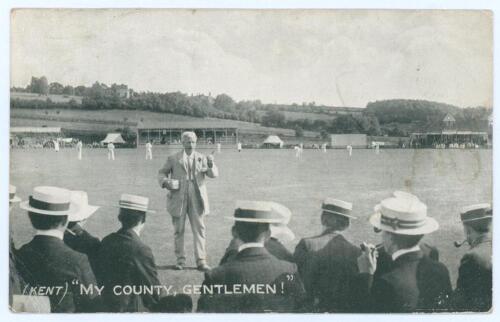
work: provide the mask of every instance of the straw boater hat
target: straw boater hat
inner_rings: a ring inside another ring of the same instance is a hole
[[[11,185],[9,185],[9,203],[14,203],[21,202],[21,200],[17,195],[16,197],[16,192],[17,190],[15,186]]]
[[[91,215],[100,208],[97,206],[89,205],[88,200],[88,194],[84,191],[71,191],[71,201],[78,205],[79,211],[70,215],[68,220],[71,222],[76,222],[84,220],[91,216]]]
[[[282,242],[286,243],[291,242],[295,239],[295,235],[287,225],[290,221],[292,213],[288,208],[281,204],[274,202],[268,202],[271,206],[272,210],[282,217],[282,222],[275,224],[274,223],[270,225],[271,237],[275,238]]]
[[[21,203],[20,206],[23,209],[36,214],[56,216],[63,216],[67,215],[70,216],[79,211],[78,205],[71,201],[71,193],[69,190],[62,188],[50,186],[38,186],[33,189],[33,193],[29,198],[29,200]]]
[[[234,216],[229,218],[235,221],[254,223],[259,223],[280,224],[284,222],[283,216],[273,209],[273,208],[269,202],[261,201],[237,201]]]
[[[481,203],[483,204],[478,204],[467,206],[462,209],[460,213],[460,218],[463,223],[479,221],[484,220],[492,220],[492,209],[490,203]]]
[[[149,202],[149,198],[141,196],[128,194],[122,194],[119,201],[118,207],[124,209],[128,209],[132,210],[145,212],[150,213],[155,213],[155,211],[153,210],[149,210],[148,207]]]
[[[330,198],[328,198],[323,201],[321,209],[322,213],[339,215],[350,218],[351,219],[357,219],[357,217],[353,216],[352,213],[353,206],[352,203],[346,202],[341,200]]]
[[[370,223],[377,229],[397,234],[406,235],[421,235],[430,233],[438,229],[439,225],[435,219],[427,216],[427,206],[416,197],[411,198],[407,195],[404,197],[399,196],[382,200],[380,204],[375,207],[375,212],[369,219]]]

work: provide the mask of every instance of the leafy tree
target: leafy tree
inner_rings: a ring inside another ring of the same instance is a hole
[[[64,86],[61,84],[57,82],[51,82],[49,86],[49,93],[51,94],[62,95],[64,91]]]
[[[304,135],[304,131],[300,126],[296,126],[295,129],[295,136],[299,138],[302,138]]]

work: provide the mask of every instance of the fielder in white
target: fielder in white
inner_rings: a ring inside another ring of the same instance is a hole
[[[60,148],[59,142],[58,140],[54,140],[54,148],[56,152],[59,152]]]
[[[82,160],[82,150],[83,146],[82,141],[78,141],[78,143],[76,145],[77,152],[78,156],[78,160]]]
[[[346,148],[348,152],[349,156],[352,156],[352,146],[351,145],[347,145]]]
[[[107,147],[108,151],[108,160],[115,160],[115,155],[114,151],[115,147],[113,143],[108,143]]]
[[[153,159],[152,152],[152,145],[150,141],[148,141],[145,146],[146,148],[146,160],[151,160]]]

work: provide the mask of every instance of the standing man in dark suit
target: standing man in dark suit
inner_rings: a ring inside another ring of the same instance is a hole
[[[470,245],[470,249],[462,258],[460,264],[456,288],[451,299],[451,309],[455,311],[465,311],[486,312],[491,310],[492,304],[492,209],[490,204],[485,203],[470,206],[463,208],[460,217],[463,225],[467,243]]]
[[[142,291],[140,295],[131,294],[127,295],[124,288],[130,286],[135,287],[161,285],[158,278],[154,257],[151,248],[141,241],[140,236],[145,224],[149,200],[148,198],[134,195],[122,194],[119,203],[120,211],[118,217],[122,227],[118,231],[107,236],[102,240],[98,258],[98,272],[97,277],[104,287],[103,297],[108,312],[140,312],[155,311],[160,302],[161,294],[157,290],[151,294]]]
[[[280,223],[282,219],[271,207],[268,203],[252,202],[247,202],[239,202],[233,218],[235,222],[234,228],[242,242],[234,259],[210,271],[206,272],[203,287],[210,289],[216,286],[223,286],[222,290],[214,295],[207,292],[202,293],[198,303],[198,310],[204,312],[295,312],[301,307],[304,294],[303,286],[297,273],[296,264],[280,260],[273,256],[263,247],[270,234],[269,224]],[[254,290],[260,285],[276,288],[277,293],[259,293]],[[242,292],[246,286],[247,290],[253,287],[254,291]],[[237,288],[239,292],[235,292]]]
[[[29,199],[21,204],[21,208],[27,210],[31,222],[36,231],[35,237],[27,244],[23,245],[18,253],[20,273],[33,291],[37,290],[35,295],[45,295],[38,293],[46,287],[53,287],[61,290],[50,295],[51,312],[95,312],[101,310],[100,301],[95,292],[88,295],[80,291],[80,285],[87,287],[97,284],[95,278],[86,255],[73,250],[63,243],[63,235],[68,223],[68,216],[77,211],[76,205],[71,202],[70,191],[62,188],[43,186],[33,188],[33,194]]]
[[[86,231],[83,227],[88,218],[100,208],[96,206],[89,205],[87,192],[82,191],[71,191],[71,199],[78,207],[78,212],[69,215],[69,222],[63,238],[65,244],[74,250],[87,255],[87,256],[95,275],[97,257],[100,245],[100,240]]]
[[[363,242],[363,250],[361,255],[358,259],[358,266],[360,273],[356,281],[357,301],[361,312],[433,312],[445,309],[444,303],[451,292],[451,284],[448,269],[441,263],[424,256],[420,248],[419,243],[424,235],[437,230],[439,226],[435,220],[427,216],[427,207],[417,198],[403,198],[395,196],[384,200],[375,207],[375,214],[370,217],[370,223],[378,229],[382,230],[382,238],[384,250],[392,257],[393,264],[388,271],[382,274],[376,274],[377,266],[377,252],[375,246]]]
[[[351,219],[357,219],[352,214],[352,204],[344,201],[328,198],[322,204],[321,222],[325,228],[324,232],[318,236],[302,239],[296,247],[294,257],[297,264],[308,295],[308,310],[315,312],[352,312],[353,300],[350,296],[350,285],[352,280],[358,272],[356,259],[360,254],[360,249],[345,239],[341,232],[349,227]]]
[[[204,218],[209,214],[209,205],[207,192],[205,182],[205,177],[214,178],[218,177],[218,170],[216,166],[212,155],[206,157],[202,154],[195,151],[197,139],[195,132],[184,132],[181,137],[184,150],[168,157],[167,161],[163,167],[159,170],[158,179],[160,186],[168,190],[167,199],[167,211],[171,215],[174,228],[174,232],[175,254],[177,258],[176,269],[182,270],[185,265],[186,258],[184,251],[184,237],[186,216],[190,221],[194,242],[194,251],[196,263],[199,270],[206,271],[210,269],[207,263],[206,247],[205,243],[206,237]]]

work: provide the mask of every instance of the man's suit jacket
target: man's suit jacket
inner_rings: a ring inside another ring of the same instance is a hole
[[[64,234],[64,238],[63,239],[66,245],[78,252],[85,254],[88,258],[92,268],[95,274],[96,268],[96,264],[98,253],[100,246],[100,240],[89,233],[78,224],[75,224],[71,229],[72,233],[68,232],[69,227]]]
[[[17,251],[14,246],[13,240],[10,237],[9,246],[9,305],[13,305],[12,304],[13,295],[21,295],[25,284],[23,280],[18,271],[17,265],[18,267]]]
[[[392,256],[387,253],[381,244],[377,245],[378,252],[377,263],[377,267],[375,275],[381,275],[386,273],[392,270],[394,263],[392,259]],[[424,256],[439,262],[439,252],[437,248],[426,243],[422,242],[419,246]]]
[[[353,301],[350,290],[352,280],[358,274],[357,262],[357,258],[360,254],[360,249],[349,242],[340,234],[332,231],[327,231],[320,235],[309,238],[302,239],[296,247],[294,257],[307,292],[309,310],[317,312],[349,312],[353,311]]]
[[[486,312],[490,310],[492,305],[492,241],[489,239],[480,242],[470,249],[461,259],[459,270],[459,275],[457,281],[457,286],[452,296],[452,305],[451,309],[455,311],[467,311]]]
[[[271,237],[271,238],[267,240],[264,246],[269,253],[274,256],[278,259],[290,262],[294,262],[293,255],[275,238]],[[230,245],[226,249],[225,253],[219,263],[220,266],[225,263],[234,259],[238,253],[238,246],[242,243],[241,241],[237,242],[236,239],[232,239]]]
[[[113,289],[115,286],[136,285],[142,286],[161,285],[158,279],[154,257],[151,248],[142,242],[137,234],[131,230],[120,229],[120,230],[107,236],[102,240],[97,263],[98,269],[97,278],[104,287],[103,298],[108,311],[113,312],[141,312],[154,310],[160,299],[160,295],[156,294],[151,295],[147,294],[139,295],[115,295]]]
[[[80,284],[86,287],[92,285],[97,285],[94,275],[86,255],[77,252],[65,245],[63,241],[56,237],[36,235],[29,243],[22,246],[18,252],[18,269],[24,280],[31,286],[58,286],[69,289],[66,295],[62,291],[57,294],[50,295],[51,312],[95,312],[101,310],[100,299],[95,295],[85,295],[80,292]],[[77,285],[72,282],[78,281]]]
[[[181,151],[168,157],[167,161],[163,167],[159,170],[158,179],[160,186],[162,187],[167,178],[179,180],[179,190],[170,190],[167,195],[167,210],[171,216],[178,217],[182,215],[184,200],[187,194],[187,175],[188,169],[184,160],[183,155],[184,151]],[[218,176],[218,170],[215,163],[212,168],[208,168],[207,163],[207,158],[201,153],[194,151],[194,162],[193,160],[194,179],[197,198],[200,205],[200,209],[203,209],[203,214],[207,214],[210,212],[207,192],[205,182],[205,177],[214,178]]]
[[[263,247],[253,247],[245,249],[238,253],[234,259],[210,271],[205,273],[204,286],[223,285],[232,290],[233,285],[246,285],[250,286],[259,284],[276,286],[277,294],[272,294],[238,294],[202,294],[198,302],[198,310],[202,312],[295,312],[301,307],[304,295],[304,290],[295,264],[285,261],[279,260],[273,256]]]
[[[401,255],[395,260],[392,269],[384,274],[379,275],[359,274],[354,288],[357,292],[357,301],[359,312],[434,312],[446,309],[446,301],[451,292],[451,284],[448,269],[441,263],[427,257],[420,251],[415,251]]]

